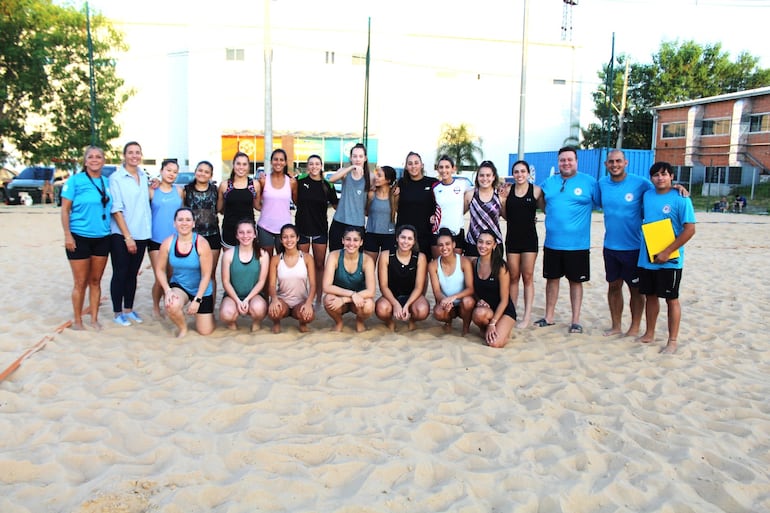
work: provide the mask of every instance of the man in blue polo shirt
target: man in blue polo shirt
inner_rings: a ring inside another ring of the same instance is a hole
[[[691,200],[682,196],[673,189],[673,168],[668,162],[657,162],[650,168],[650,175],[655,191],[645,194],[643,201],[643,223],[650,223],[666,219],[670,219],[675,239],[662,250],[650,256],[646,243],[642,239],[638,263],[640,270],[640,293],[646,295],[646,332],[638,341],[651,344],[655,339],[656,322],[659,314],[659,298],[665,298],[667,305],[668,340],[666,345],[659,352],[664,353],[674,353],[677,349],[677,341],[681,317],[681,306],[678,299],[684,261],[684,246],[695,234],[695,215]],[[679,255],[674,255],[678,249]]]
[[[605,336],[622,334],[623,294],[623,281],[628,285],[630,297],[631,324],[625,336],[638,336],[641,319],[644,308],[644,297],[638,291],[639,276],[637,264],[641,239],[642,199],[646,192],[653,189],[652,182],[642,177],[628,174],[626,170],[628,163],[623,152],[617,149],[610,151],[605,162],[608,174],[598,181],[604,218],[605,232],[603,253],[608,290],[607,294],[612,326],[604,332]]]
[[[559,174],[549,177],[542,187],[545,204],[545,220],[546,236],[544,244],[543,276],[546,280],[546,302],[545,317],[535,322],[538,327],[553,325],[555,308],[558,297],[561,276],[569,280],[571,311],[571,322],[568,333],[582,333],[583,329],[580,320],[583,292],[582,283],[590,279],[590,232],[592,208],[599,203],[599,190],[596,180],[589,175],[577,172],[577,153],[574,147],[564,147],[559,150],[558,157]]]

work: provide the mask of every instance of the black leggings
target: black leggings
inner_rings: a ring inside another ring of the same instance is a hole
[[[135,240],[137,250],[135,254],[129,254],[122,234],[112,234],[110,238],[110,253],[113,273],[110,288],[114,313],[119,313],[126,309],[133,309],[133,305],[137,286],[137,276],[143,261],[145,252],[148,244],[148,240]]]

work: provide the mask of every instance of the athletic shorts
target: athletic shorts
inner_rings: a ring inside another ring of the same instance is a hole
[[[209,244],[211,250],[221,250],[222,246],[221,234],[216,233],[212,235],[203,236]]]
[[[65,249],[68,260],[81,260],[88,259],[93,256],[96,257],[108,257],[110,249],[110,236],[95,238],[83,237],[72,232],[75,243],[75,250],[71,252]]]
[[[363,247],[364,251],[366,251],[378,253],[385,250],[392,251],[395,247],[395,234],[384,234],[367,232],[365,235]]]
[[[639,287],[639,273],[637,265],[639,254],[639,250],[615,250],[604,248],[603,251],[606,279],[607,282],[613,282],[622,279],[630,287]]]
[[[585,282],[590,280],[590,250],[557,250],[545,247],[543,261],[543,277],[547,279],[557,279],[565,276],[570,282]]]
[[[328,240],[328,244],[329,252],[343,248],[342,238],[345,231],[348,227],[357,228],[363,234],[365,233],[364,226],[359,226],[351,225],[334,220],[330,225]]]
[[[214,309],[214,300],[213,295],[208,295],[203,297],[197,313],[200,314],[209,314],[213,313]],[[192,301],[194,300],[195,294],[191,293],[183,288],[180,284],[173,282],[168,284],[172,288],[177,288],[183,290],[187,295],[189,300]]]
[[[280,238],[280,234],[270,232],[260,226],[257,226],[257,232],[259,243],[261,247],[270,247],[279,248],[281,247]]]
[[[299,235],[298,244],[302,245],[307,244],[321,244],[325,245],[328,244],[328,234],[327,233],[319,235],[307,235],[301,234]]]
[[[644,295],[656,296],[660,298],[671,299],[678,299],[679,295],[679,289],[682,276],[682,269],[660,269],[654,270],[643,268],[639,268],[640,277],[639,292]]]
[[[148,248],[147,246],[148,251],[157,251],[159,250],[162,243],[160,242],[156,242],[152,240],[149,240],[148,243]]]

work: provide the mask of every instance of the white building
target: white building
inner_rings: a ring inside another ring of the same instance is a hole
[[[174,2],[158,3],[157,9],[117,12],[112,8],[103,11],[124,34],[130,51],[117,57],[118,72],[135,92],[119,118],[123,130],[118,145],[133,139],[142,143],[149,170],[164,157],[178,157],[183,168],[205,158],[215,165],[215,179],[232,157],[232,148],[223,149],[223,135],[264,133],[265,13],[263,2],[232,0],[217,6]],[[482,139],[483,158],[493,160],[504,175],[508,154],[517,152],[521,62],[521,7],[484,12],[484,1],[464,19],[451,4],[427,2],[442,9],[435,15],[415,8],[386,15],[372,15],[368,137],[377,140],[377,163],[401,166],[408,151],[420,152],[428,169],[432,168],[441,125],[465,123]],[[333,3],[281,0],[270,2],[270,39],[273,50],[272,75],[273,135],[308,136],[326,134],[348,134],[348,138],[360,138],[363,129],[365,61],[367,42],[367,17],[342,7],[332,12]],[[582,87],[582,74],[595,78],[596,70],[578,68],[579,49],[560,40],[556,29],[550,39],[531,33],[528,54],[526,109],[526,152],[556,149],[576,130],[581,114],[581,97],[595,86]],[[307,158],[297,147],[295,161]]]

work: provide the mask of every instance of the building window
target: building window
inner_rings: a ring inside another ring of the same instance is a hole
[[[741,185],[741,179],[742,169],[739,167],[705,167],[706,177],[706,183],[715,183],[733,185]]]
[[[730,119],[711,119],[709,120],[703,120],[701,127],[701,135],[704,136],[728,135],[730,131]]]
[[[335,62],[335,52],[333,51],[326,51],[325,54],[325,63],[328,64],[334,64]]]
[[[226,48],[226,61],[244,61],[244,49]]]
[[[686,122],[675,122],[673,123],[667,123],[662,125],[662,138],[666,139],[669,138],[680,138],[685,137],[686,133]]]
[[[770,132],[770,114],[766,113],[764,114],[750,115],[750,125],[749,132]]]

